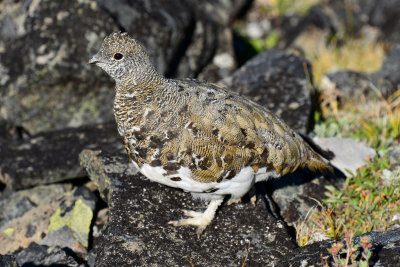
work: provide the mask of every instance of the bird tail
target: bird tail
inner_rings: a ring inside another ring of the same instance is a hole
[[[319,154],[313,150],[312,149],[310,150],[311,154],[306,163],[307,167],[312,171],[314,172],[319,171],[323,173],[327,173],[328,170],[330,173],[334,173],[334,169],[333,167],[328,160],[324,158]]]

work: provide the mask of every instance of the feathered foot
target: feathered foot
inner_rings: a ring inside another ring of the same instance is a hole
[[[171,224],[175,226],[192,225],[198,226],[197,227],[196,233],[198,237],[199,238],[204,229],[210,224],[215,215],[216,211],[224,199],[222,197],[221,199],[211,200],[207,208],[204,212],[200,212],[188,210],[184,210],[184,214],[186,217],[190,217],[191,218],[186,218],[175,221],[169,221],[168,224]]]

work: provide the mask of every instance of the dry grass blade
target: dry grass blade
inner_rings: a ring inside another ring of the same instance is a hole
[[[250,250],[250,240],[248,243],[247,252],[245,258],[243,262],[242,267],[245,267],[245,264],[248,258]]]

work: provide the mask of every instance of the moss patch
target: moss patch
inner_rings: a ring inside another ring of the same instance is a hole
[[[7,228],[3,230],[4,233],[9,236],[13,234],[12,233],[16,230],[13,228]]]
[[[61,210],[59,207],[50,218],[50,224],[48,228],[49,232],[55,231],[63,227],[63,226],[67,226],[74,232],[74,236],[83,246],[88,247],[88,237],[90,230],[90,225],[93,217],[93,213],[90,207],[84,204],[83,199],[78,199],[75,203],[73,209],[69,212],[63,215],[61,214]]]

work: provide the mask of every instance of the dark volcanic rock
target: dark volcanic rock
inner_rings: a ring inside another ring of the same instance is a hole
[[[7,142],[11,140],[24,139],[29,138],[29,133],[21,127],[1,118],[0,119],[0,143]]]
[[[119,164],[128,165],[128,158],[124,155],[107,154],[103,149],[102,153],[86,150],[81,153],[81,161],[94,181],[105,180],[111,181],[109,205],[110,209],[110,218],[109,223],[91,253],[91,262],[95,261],[95,266],[124,266],[128,265],[143,266],[159,265],[172,266],[189,266],[193,264],[197,266],[241,266],[245,260],[247,252],[246,266],[273,266],[280,259],[292,250],[295,246],[282,223],[273,218],[266,210],[264,202],[259,200],[254,208],[249,202],[229,206],[223,205],[212,222],[198,240],[194,227],[180,227],[176,228],[166,223],[170,220],[178,219],[183,216],[182,209],[204,210],[205,204],[194,200],[188,193],[149,181],[139,174],[133,175]],[[248,252],[248,242],[251,246]]]
[[[194,227],[173,227],[165,223],[182,216],[182,209],[201,210],[205,208],[203,203],[193,200],[188,193],[149,181],[130,167],[129,161],[125,154],[110,154],[104,148],[102,152],[86,150],[81,153],[80,158],[93,181],[100,184],[99,188],[109,205],[109,222],[98,239],[93,249],[89,254],[88,261],[91,266],[131,265],[136,266],[148,265],[187,266],[238,266],[242,265],[249,250],[245,266],[312,266],[321,262],[321,254],[330,264],[334,262],[328,251],[334,242],[328,240],[297,248],[283,223],[273,218],[268,212],[263,201],[258,201],[255,208],[247,202],[230,206],[222,205],[212,223],[197,240]],[[366,234],[371,240],[373,254],[369,266],[397,266],[399,260],[400,238],[400,229],[387,232]],[[311,198],[324,191],[320,188],[327,183],[326,179],[316,179],[309,173],[302,171],[304,185],[301,194],[296,196],[292,201],[298,200],[304,204],[296,206],[292,203],[290,212],[295,215],[306,205],[312,206],[302,196]],[[290,176],[275,180],[279,183],[273,183],[277,190],[286,187],[299,187],[298,183],[290,185]],[[353,239],[354,244],[360,244],[360,236]],[[355,255],[360,255],[360,248]],[[335,184],[331,179],[328,183]],[[251,243],[248,251],[248,242]]]
[[[372,79],[377,88],[381,91],[384,96],[392,95],[391,94],[400,89],[400,44],[396,44],[387,55],[382,64],[381,69],[372,75]],[[400,6],[400,0],[399,3]],[[400,15],[400,9],[399,12]],[[400,24],[399,27],[400,29]]]
[[[112,104],[110,100],[113,95],[112,84],[109,78],[99,70],[90,69],[87,65],[88,58],[97,51],[99,45],[106,34],[119,29],[104,11],[97,9],[95,2],[85,1],[24,1],[5,1],[2,5],[0,16],[0,97],[1,117],[25,128],[33,134],[43,130],[71,127],[112,120]]]
[[[85,174],[82,168],[79,164],[78,157],[79,153],[85,148],[97,149],[100,144],[115,144],[115,150],[122,150],[122,146],[114,123],[96,125],[87,126],[37,134],[26,140],[12,140],[9,142],[0,144],[0,182],[5,183],[8,190],[16,190],[29,187],[40,184],[45,184],[57,182],[69,179],[83,177]]]
[[[400,22],[398,19],[400,12],[400,0],[382,0],[380,1],[375,1],[376,6],[373,9],[371,20],[371,24],[376,27],[380,27],[382,34],[382,39],[387,40],[391,42],[400,42]],[[361,5],[364,5],[363,1]]]
[[[335,34],[337,30],[330,16],[325,12],[323,6],[317,5],[310,9],[308,13],[302,17],[297,14],[292,14],[283,17],[281,24],[282,31],[282,35],[277,45],[277,48],[286,49],[289,47],[300,50],[313,48],[317,49],[325,44],[329,38],[331,36]]]
[[[310,83],[312,82],[311,65],[307,60],[285,52],[277,50],[268,50],[258,55],[249,61],[231,76],[223,82],[231,89],[239,93],[266,107],[279,116],[291,127],[303,133],[307,131],[312,108],[311,109]]]
[[[215,1],[173,0],[133,1],[125,0],[121,1],[96,0],[100,6],[113,17],[120,27],[142,42],[149,52],[150,56],[160,72],[170,77],[195,77],[202,72],[204,68],[214,65],[213,58],[219,54],[226,53],[233,59],[233,51],[230,32],[226,36],[225,31],[232,19],[248,1],[244,0],[226,1],[221,0]],[[227,67],[227,73],[223,72],[224,67],[218,66],[223,71],[215,77],[205,77],[206,79],[215,81],[228,74],[235,67],[234,63]],[[139,28],[138,25],[147,25]]]
[[[12,255],[0,255],[0,266],[5,267],[18,267],[18,265],[14,256]]]
[[[368,75],[367,74],[359,73],[354,71],[346,70],[340,70],[338,71],[330,72],[324,76],[321,87],[325,90],[338,90],[338,97],[346,99],[353,97],[359,97],[359,96],[371,93],[373,84],[372,84]]]
[[[382,63],[382,68],[374,73],[360,73],[348,70],[340,70],[326,74],[322,79],[321,88],[326,91],[331,95],[336,94],[339,101],[341,100],[345,101],[354,97],[358,97],[362,95],[375,94],[378,89],[381,92],[383,96],[387,97],[394,93],[395,91],[400,89],[400,78],[398,74],[400,71],[400,44],[396,44],[388,54]]]
[[[340,39],[341,34],[346,33],[350,36],[359,36],[363,34],[368,38],[377,39],[392,42],[400,42],[400,23],[398,19],[400,12],[400,0],[354,0],[350,1],[344,0],[330,0],[321,5],[317,5],[313,7],[303,16],[296,14],[292,14],[285,16],[281,23],[282,33],[282,37],[279,43],[279,48],[283,48],[297,44],[301,50],[301,42],[297,42],[300,39],[307,43],[308,40],[299,37],[303,35],[307,36],[306,32],[317,31],[324,32],[324,40],[314,39],[314,43],[319,43],[319,41],[324,41],[329,42],[329,38],[338,34]],[[311,35],[307,35],[311,37],[316,37]]]
[[[392,42],[400,42],[400,33],[399,35],[400,24],[398,17],[400,13],[400,0],[354,0],[350,2],[346,2],[346,0],[330,0],[328,6],[332,9],[327,13],[332,16],[332,20],[336,23],[336,28],[346,28],[346,31],[356,35],[360,33],[364,26],[369,25],[377,28],[380,32],[379,34],[381,39]]]
[[[297,14],[284,14],[282,19],[279,19],[279,25],[280,39],[276,47],[282,49],[290,48],[300,52],[305,51],[311,54],[316,50],[317,51],[328,44],[333,41],[339,44],[344,40],[353,37],[361,37],[367,40],[375,40],[384,41],[390,43],[400,43],[400,22],[398,18],[400,14],[400,0],[329,0],[312,7],[304,16]]]
[[[33,242],[29,247],[16,254],[16,258],[19,266],[70,266],[72,267],[85,266],[80,259],[75,255],[69,250],[54,246],[50,247],[43,245],[39,245]]]
[[[185,54],[185,50],[191,41],[190,37],[193,33],[194,26],[196,22],[191,9],[185,1],[162,1],[157,0],[153,1],[131,1],[125,0],[119,1],[97,0],[98,5],[114,18],[115,22],[122,29],[130,34],[144,45],[148,51],[150,57],[160,73],[170,73],[174,72],[171,68],[172,61],[177,60]],[[100,42],[96,45],[100,46]]]

